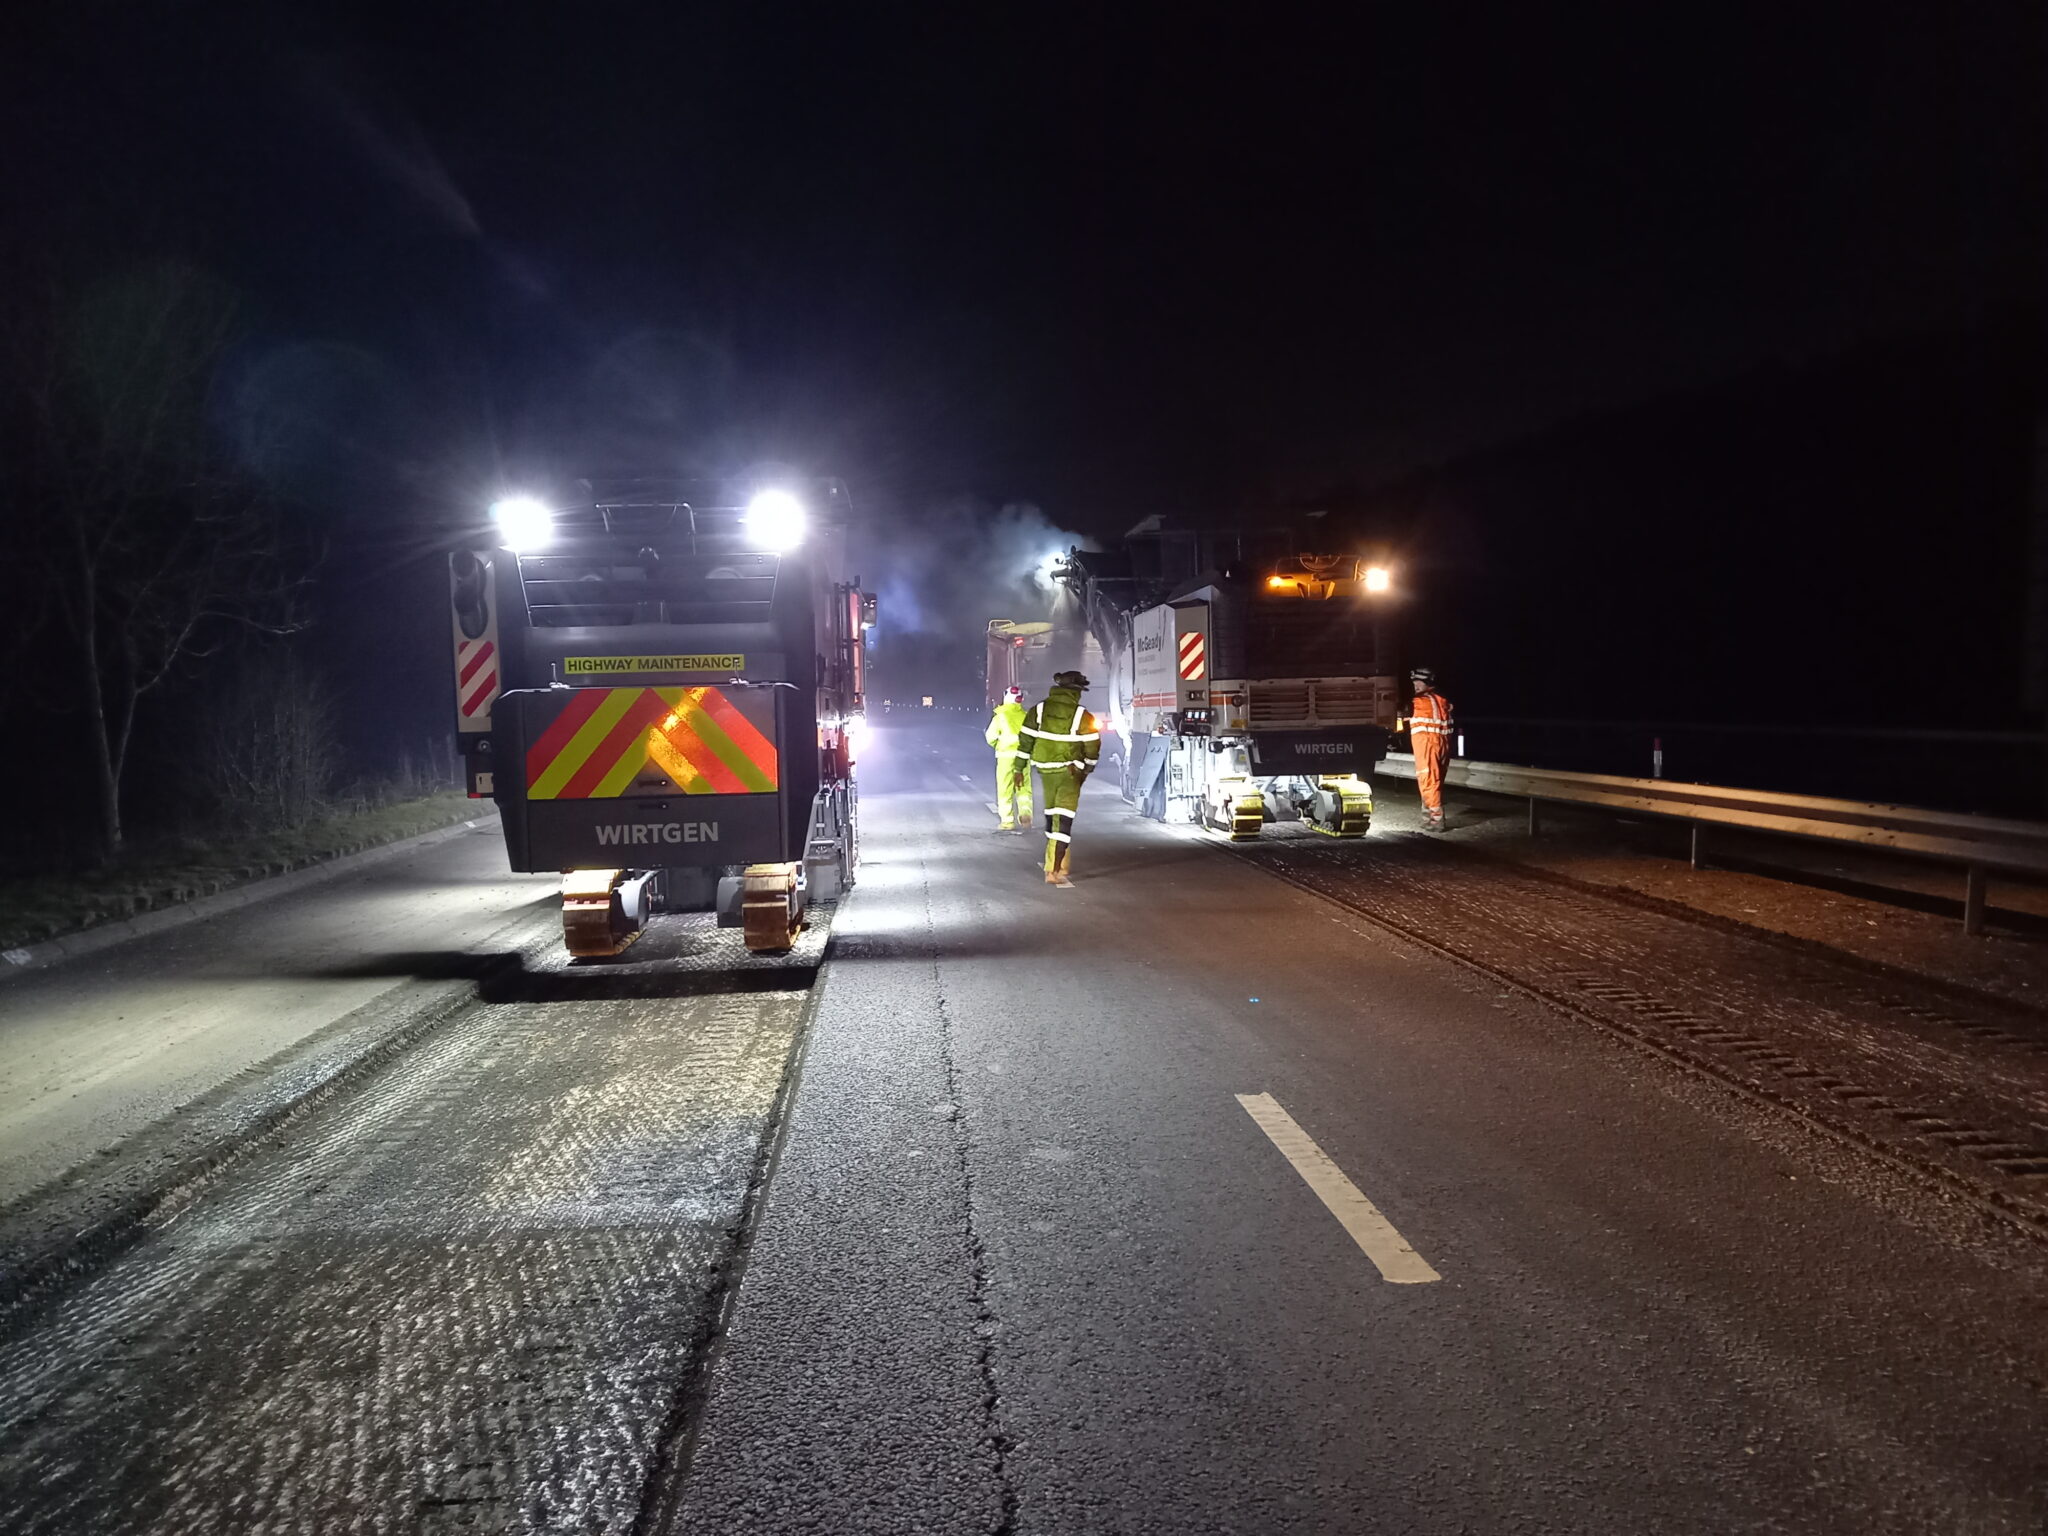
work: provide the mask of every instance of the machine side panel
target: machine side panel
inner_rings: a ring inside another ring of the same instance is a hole
[[[461,551],[451,557],[451,614],[458,735],[464,737],[490,732],[492,704],[501,692],[504,672],[496,590],[493,575],[494,557],[491,551]]]
[[[1211,604],[1205,602],[1178,603],[1174,608],[1177,706],[1184,709],[1208,707],[1210,700],[1211,660],[1208,647]]]
[[[1164,605],[1140,611],[1131,622],[1133,679],[1132,716],[1133,730],[1149,731],[1161,711],[1171,711],[1177,706],[1178,692],[1175,609]]]

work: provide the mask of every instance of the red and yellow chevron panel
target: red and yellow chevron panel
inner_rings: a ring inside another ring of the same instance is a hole
[[[526,752],[528,800],[614,798],[633,793],[736,794],[775,792],[779,783],[775,742],[719,687],[579,689]]]

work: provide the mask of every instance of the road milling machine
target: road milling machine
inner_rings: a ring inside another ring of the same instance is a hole
[[[1400,698],[1389,653],[1394,584],[1382,550],[1360,549],[1313,518],[1278,520],[1254,530],[1169,528],[1157,517],[1140,524],[1111,552],[1073,551],[1059,570],[1107,664],[1095,681],[1107,685],[1106,716],[1123,741],[1121,787],[1125,798],[1155,820],[1199,824],[1236,840],[1254,839],[1269,822],[1297,821],[1331,837],[1360,837],[1369,829],[1373,802],[1367,775],[1384,753],[1399,716]]]
[[[839,482],[767,486],[713,482],[583,481],[553,498],[507,497],[491,507],[492,531],[449,557],[457,731],[471,795],[496,801],[513,871],[561,873],[564,941],[578,958],[620,954],[656,912],[717,909],[720,924],[743,927],[748,949],[770,951],[793,945],[809,903],[833,900],[854,881],[858,857],[855,755],[865,718],[865,628],[874,621],[873,599],[839,574],[850,504]]]

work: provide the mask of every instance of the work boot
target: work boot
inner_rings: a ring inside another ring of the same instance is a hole
[[[1065,869],[1060,869],[1050,876],[1051,881],[1057,888],[1073,888],[1074,883],[1069,876]]]
[[[1049,869],[1044,872],[1044,883],[1051,885],[1057,885],[1061,883],[1063,877],[1055,871]]]
[[[1017,824],[1013,821],[1005,819],[999,823],[998,831],[1007,833],[1017,831]]]

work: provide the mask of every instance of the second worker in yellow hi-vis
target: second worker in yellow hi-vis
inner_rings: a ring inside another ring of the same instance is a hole
[[[1089,685],[1088,679],[1076,670],[1057,673],[1046,699],[1026,714],[1019,731],[1032,769],[1039,773],[1045,806],[1047,844],[1044,857],[1044,881],[1059,887],[1071,887],[1071,838],[1082,784],[1098,763],[1101,735],[1096,718],[1081,706],[1081,694]]]
[[[1021,830],[1019,823],[1027,823],[1033,813],[1028,753],[1020,747],[1020,730],[1026,714],[1022,689],[1012,684],[994,711],[985,733],[985,739],[996,753],[996,802],[1000,831]]]

